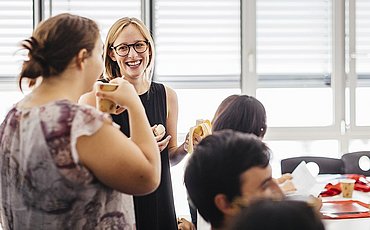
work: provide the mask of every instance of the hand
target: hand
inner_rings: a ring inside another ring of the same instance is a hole
[[[289,173],[285,173],[279,178],[275,179],[276,183],[280,186],[281,190],[285,193],[293,192],[297,190],[294,185],[292,181],[290,180],[293,178],[291,174]]]
[[[161,139],[165,136],[166,132],[162,132],[164,133],[157,135],[159,136],[155,136],[155,138],[157,142],[160,153],[161,152],[167,147],[171,138],[171,136],[169,135],[165,138],[163,140]],[[155,125],[151,127],[154,134],[154,131],[157,126],[158,125]]]
[[[96,92],[96,96],[103,99],[108,99],[114,102],[118,105],[125,108],[131,108],[131,106],[133,106],[142,105],[139,97],[132,84],[125,80],[121,78],[116,78],[109,82],[118,84],[118,88],[116,90],[112,91],[100,91]]]
[[[312,207],[318,212],[320,212],[320,210],[322,206],[322,202],[321,198],[313,197],[315,196],[310,196],[307,202],[308,202],[308,204]]]
[[[292,181],[290,180],[285,181],[283,184],[280,184],[280,187],[284,194],[286,193],[293,192],[297,190],[294,185]]]
[[[195,133],[193,135],[194,140],[193,141],[193,147],[195,150],[196,145],[200,144],[199,143],[202,139],[203,138],[199,135]],[[184,143],[184,149],[187,153],[188,152],[189,144],[189,132],[186,136],[186,139]]]
[[[178,228],[178,230],[196,230],[195,226],[190,222],[183,218],[177,218]]]
[[[116,109],[112,114],[113,114],[117,115],[122,113],[122,112],[126,110],[125,108],[119,105],[118,106],[117,104]]]
[[[168,146],[168,145],[171,138],[171,137],[169,134],[166,138],[161,141],[157,141],[160,153],[161,152]],[[157,137],[156,138],[157,140]]]
[[[276,182],[279,184],[281,184],[287,181],[292,179],[293,178],[291,174],[290,173],[286,173],[281,176],[281,177],[276,179]]]

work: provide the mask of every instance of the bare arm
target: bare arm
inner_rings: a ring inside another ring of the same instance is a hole
[[[116,128],[109,124],[105,124],[93,136],[83,136],[77,139],[77,149],[81,163],[91,170],[100,181],[108,186],[125,193],[139,195],[150,193],[158,187],[160,180],[160,157],[157,144],[155,140],[148,121],[143,107],[132,85],[125,80],[116,91],[100,93],[99,96],[110,99],[127,108],[130,116],[135,119],[130,119],[130,123],[132,138],[130,140]]]
[[[172,88],[166,87],[167,103],[168,114],[167,115],[167,132],[171,137],[171,138],[168,145],[169,155],[170,161],[172,166],[176,165],[177,164],[185,157],[187,153],[184,148],[184,143],[179,146],[177,146],[177,134],[178,112],[178,101],[176,93]]]

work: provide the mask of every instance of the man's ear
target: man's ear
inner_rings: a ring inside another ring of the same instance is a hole
[[[85,49],[81,49],[77,55],[76,58],[76,65],[80,68],[82,68],[88,56],[88,53],[86,49],[84,48]]]
[[[217,194],[214,198],[214,202],[217,208],[223,213],[225,217],[228,216],[234,216],[240,212],[240,207],[229,201],[225,194]]]

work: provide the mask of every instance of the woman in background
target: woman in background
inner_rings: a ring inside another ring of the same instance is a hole
[[[225,102],[221,103],[218,109],[219,112],[215,114],[213,121],[212,130],[213,132],[226,129],[230,129],[246,133],[252,133],[261,138],[263,138],[266,132],[267,125],[266,124],[266,112],[264,107],[262,103],[254,97],[246,95],[231,95],[224,100],[228,104],[224,105]]]
[[[123,78],[132,84],[140,98],[146,112],[148,120],[153,129],[160,124],[164,126],[166,131],[156,137],[161,155],[162,172],[160,185],[156,191],[146,196],[134,196],[136,222],[138,230],[152,229],[163,230],[168,230],[177,229],[177,225],[174,204],[171,178],[170,171],[170,160],[173,165],[181,161],[187,153],[182,145],[178,148],[177,140],[178,101],[177,96],[174,90],[162,84],[152,82],[152,78],[155,56],[155,52],[154,43],[149,31],[143,23],[139,19],[125,17],[115,22],[111,27],[106,38],[104,51],[105,71],[105,77],[102,81],[108,82],[118,78]],[[116,114],[112,114],[113,120],[121,126],[121,131],[130,137],[129,122],[131,116],[121,108],[117,108]],[[81,103],[86,103],[95,106],[95,100],[94,93],[92,92],[83,96],[80,100]]]
[[[131,84],[124,80],[116,81],[119,85],[115,92],[101,94],[97,96],[109,99],[126,108],[130,115],[131,139],[129,139],[113,126],[110,117],[89,106],[78,105],[77,101],[81,95],[91,90],[94,83],[101,74],[103,69],[102,53],[103,49],[97,24],[89,19],[69,14],[61,14],[50,18],[38,25],[31,37],[23,42],[22,46],[29,51],[29,59],[23,63],[19,85],[25,77],[34,83],[35,79],[42,78],[41,83],[11,109],[0,127],[0,163],[1,177],[0,206],[1,224],[4,229],[135,229],[134,213],[132,197],[123,193],[141,195],[149,193],[157,188],[160,178],[160,158],[158,148],[139,98]]]

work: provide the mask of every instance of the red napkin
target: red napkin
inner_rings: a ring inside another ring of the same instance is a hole
[[[365,192],[370,192],[370,182],[367,181],[365,176],[356,174],[347,174],[346,176],[347,178],[356,180],[354,187],[354,190]],[[320,196],[324,197],[333,196],[337,195],[341,193],[341,190],[340,183],[338,183],[334,185],[330,183],[328,183],[325,187],[326,190],[320,193]],[[367,182],[369,183],[364,183]]]
[[[330,183],[328,183],[325,187],[326,190],[320,193],[320,196],[325,197],[333,196],[337,195],[341,193],[341,188],[339,183],[338,183],[334,185]]]
[[[370,182],[368,181],[367,180],[365,176],[356,174],[349,174],[345,176],[347,177],[347,178],[356,180],[354,187],[354,190],[365,192],[370,192]],[[366,182],[368,183],[365,183]]]

